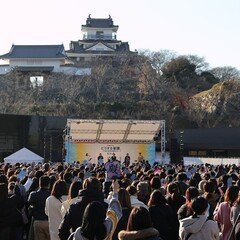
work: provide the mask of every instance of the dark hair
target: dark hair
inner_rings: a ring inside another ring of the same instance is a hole
[[[8,197],[8,186],[4,183],[0,183],[0,202],[6,200]]]
[[[65,174],[64,172],[63,179],[66,183],[71,183],[72,177],[72,173],[68,172],[66,172]]]
[[[78,174],[78,178],[82,180],[84,179],[84,172],[82,171],[81,170]]]
[[[179,181],[183,181],[187,180],[187,176],[186,173],[180,172],[182,173],[178,173],[176,178],[178,182]]]
[[[79,193],[79,190],[83,189],[82,188],[82,183],[80,181],[76,181],[74,182],[70,185],[68,197],[70,198],[68,199],[72,199],[77,197]]]
[[[205,198],[201,197],[198,197],[196,198],[192,201],[191,207],[193,211],[196,215],[200,215],[204,213],[204,210],[205,212],[208,206],[208,202]]]
[[[127,187],[127,191],[128,191],[130,195],[134,195],[138,192],[137,191],[136,187],[132,186],[128,186],[130,187]]]
[[[55,175],[51,175],[50,178],[50,191],[52,191],[54,184],[56,181],[56,176]]]
[[[88,180],[86,186],[87,189],[98,192],[101,191],[101,182],[95,177],[92,177],[88,178]]]
[[[67,186],[65,182],[66,181],[61,180],[57,180],[59,181],[55,182],[52,190],[51,195],[55,197],[60,200],[63,195],[67,195]]]
[[[7,185],[8,184],[8,180],[6,175],[2,174],[0,176],[0,183],[3,183]]]
[[[226,192],[224,196],[224,201],[229,203],[231,207],[232,205],[233,207],[233,205],[237,199],[238,198],[239,188],[238,186],[233,186],[229,187],[226,191]]]
[[[42,170],[38,170],[35,174],[35,176],[37,179],[41,179],[39,178],[44,175],[44,172]]]
[[[204,192],[209,193],[214,193],[215,189],[214,183],[210,181],[209,181],[205,183],[203,187],[204,191]]]
[[[57,168],[57,172],[60,173],[64,170],[64,169],[63,165],[59,165]]]
[[[167,189],[168,193],[169,193],[172,200],[174,200],[178,199],[180,195],[179,191],[179,187],[177,183],[175,182],[171,182],[173,183],[168,184]]]
[[[195,198],[199,196],[199,190],[195,187],[189,187],[186,191],[185,198],[186,196],[186,202],[188,203],[190,202]]]
[[[154,206],[166,205],[167,202],[165,198],[159,190],[155,190],[151,193],[150,197],[150,201],[149,199],[148,205],[149,207]]]
[[[29,193],[33,192],[31,191],[36,191],[39,187],[39,178],[38,180],[35,176],[33,179],[32,177],[32,183],[29,189]]]
[[[136,231],[146,229],[150,227],[152,227],[152,223],[150,214],[148,210],[146,208],[142,207],[137,207],[133,208],[129,217],[127,227],[127,231]]]
[[[100,202],[94,201],[87,206],[84,212],[81,228],[81,232],[83,236],[89,240],[95,240],[93,239],[102,240],[106,237],[106,228],[104,224],[104,221],[106,217],[106,211],[104,207]]]
[[[129,192],[125,189],[124,188],[120,188],[118,192],[118,199],[123,209],[124,207],[127,208],[131,209],[131,204]]]
[[[15,182],[15,184],[18,180],[17,176],[15,175],[14,175],[10,177],[8,181],[9,182]]]
[[[150,184],[151,188],[154,189],[160,189],[161,187],[161,181],[159,177],[155,176],[151,179]]]
[[[196,187],[198,187],[198,183],[196,179],[195,178],[191,178],[189,181],[189,186]]]
[[[41,176],[39,180],[39,184],[40,188],[46,188],[50,186],[50,178],[47,176]]]

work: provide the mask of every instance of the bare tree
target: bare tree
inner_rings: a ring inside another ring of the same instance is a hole
[[[232,80],[236,80],[240,81],[240,71],[237,69],[233,67],[229,66],[224,66],[226,67],[217,67],[210,70],[211,73],[222,82],[225,81]]]

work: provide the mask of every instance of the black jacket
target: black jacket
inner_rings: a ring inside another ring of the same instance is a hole
[[[3,201],[0,202],[0,229],[8,227],[15,227],[23,224],[21,215],[20,210],[23,206],[23,200],[20,196],[16,195],[12,195],[12,196]]]
[[[67,240],[70,235],[70,228],[74,232],[77,228],[81,226],[83,217],[84,211],[88,204],[94,201],[98,201],[103,203],[107,210],[108,205],[104,202],[104,196],[102,192],[98,192],[85,189],[80,192],[79,196],[82,197],[81,201],[71,205],[69,209],[69,211],[65,216],[60,226],[59,231],[59,236],[61,240]]]
[[[46,214],[45,213],[45,204],[46,200],[50,195],[50,191],[47,189],[42,188],[38,190],[31,192],[28,199],[29,205],[30,203],[31,214],[35,221],[36,220],[48,220],[48,218]]]
[[[153,224],[153,227],[158,230],[159,234],[159,238],[160,237],[165,240],[178,240],[178,236],[179,224],[177,217],[177,216],[173,211],[169,205],[163,205],[159,206],[153,206],[149,208],[149,210]]]

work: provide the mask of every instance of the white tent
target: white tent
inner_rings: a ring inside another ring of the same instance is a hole
[[[18,151],[5,158],[4,157],[4,162],[7,163],[13,164],[20,163],[29,163],[36,162],[34,163],[43,162],[44,159],[40,156],[34,153],[26,148],[23,148]]]

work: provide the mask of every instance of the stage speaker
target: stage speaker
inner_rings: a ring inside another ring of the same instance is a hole
[[[179,144],[178,143],[177,138],[171,138],[170,141],[170,159],[171,163],[181,163],[180,154]]]

